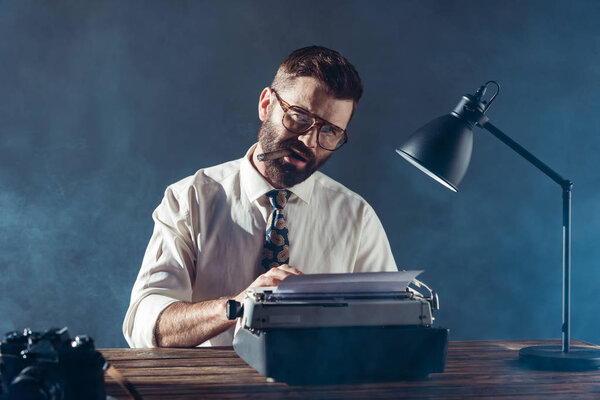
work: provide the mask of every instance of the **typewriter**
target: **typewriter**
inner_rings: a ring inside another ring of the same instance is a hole
[[[253,288],[247,291],[243,304],[230,300],[227,309],[227,318],[238,319],[233,346],[238,355],[257,371],[271,380],[295,384],[323,384],[368,382],[423,378],[432,373],[443,372],[447,353],[448,329],[433,327],[432,310],[438,310],[438,295],[415,277],[422,271],[402,271],[352,274],[320,274],[289,276],[276,287]]]

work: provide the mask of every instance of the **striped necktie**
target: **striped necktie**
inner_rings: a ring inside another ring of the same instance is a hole
[[[289,246],[287,225],[283,210],[290,196],[291,192],[287,190],[273,190],[265,194],[269,199],[273,209],[267,220],[264,249],[263,250],[263,255],[262,266],[267,270],[289,262]]]

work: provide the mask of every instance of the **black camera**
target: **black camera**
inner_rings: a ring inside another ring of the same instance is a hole
[[[20,399],[30,399],[67,400],[76,399],[105,400],[104,373],[106,362],[102,355],[95,349],[93,340],[86,336],[78,336],[71,341],[66,327],[61,329],[51,329],[41,333],[27,329],[23,332],[11,332],[5,335],[0,344],[0,372],[2,380],[3,399],[9,400]]]

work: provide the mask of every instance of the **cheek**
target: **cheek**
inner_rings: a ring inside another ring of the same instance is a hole
[[[261,127],[262,136],[268,139],[268,140],[273,141],[278,140],[281,136],[281,128],[270,119],[268,117],[268,119],[264,121]]]
[[[287,131],[283,125],[281,120],[279,116],[272,115],[274,114],[270,112],[267,119],[267,123],[271,131],[274,135],[280,138],[288,138],[297,135],[294,135]]]

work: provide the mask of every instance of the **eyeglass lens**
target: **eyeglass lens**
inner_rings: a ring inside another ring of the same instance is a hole
[[[339,128],[326,123],[319,123],[314,117],[294,108],[291,108],[285,113],[283,122],[285,127],[292,132],[299,134],[304,133],[311,129],[315,124],[319,124],[319,131],[318,138],[319,145],[324,148],[330,150],[335,150],[343,143],[344,132]]]

